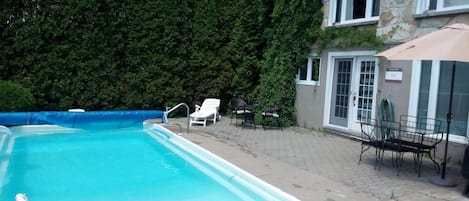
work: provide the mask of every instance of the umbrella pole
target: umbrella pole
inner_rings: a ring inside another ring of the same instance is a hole
[[[450,129],[451,122],[453,117],[452,112],[453,93],[454,87],[454,83],[455,71],[456,61],[453,61],[451,79],[450,92],[449,103],[449,107],[447,117],[446,141],[445,144],[444,156],[442,164],[442,169],[441,178],[439,174],[430,178],[430,182],[436,185],[446,187],[454,187],[457,185],[456,184],[453,180],[446,178],[446,166],[447,158],[448,144]]]

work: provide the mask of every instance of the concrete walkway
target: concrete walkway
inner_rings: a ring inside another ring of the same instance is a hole
[[[406,156],[397,176],[397,169],[392,167],[391,154],[386,152],[382,166],[376,171],[374,167],[375,155],[373,148],[364,153],[362,162],[358,164],[359,155],[361,147],[360,142],[344,137],[310,130],[298,127],[292,127],[281,130],[264,130],[258,125],[257,129],[249,128],[244,129],[230,124],[230,118],[223,118],[220,122],[206,127],[198,126],[192,126],[189,134],[183,134],[184,137],[216,154],[230,162],[301,200],[325,200],[329,201],[342,200],[407,200],[418,201],[446,200],[450,201],[469,200],[461,195],[466,183],[460,172],[460,166],[451,163],[447,169],[447,177],[456,181],[458,187],[450,188],[440,187],[430,183],[429,178],[437,174],[432,164],[428,158],[424,158],[421,178],[415,172],[411,153]],[[178,122],[185,126],[184,119],[170,119],[170,122]]]

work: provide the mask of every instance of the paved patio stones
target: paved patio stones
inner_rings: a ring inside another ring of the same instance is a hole
[[[424,158],[421,178],[415,172],[411,153],[407,154],[397,176],[397,169],[392,167],[391,160],[391,154],[387,152],[382,165],[375,170],[375,156],[373,148],[363,154],[363,159],[359,165],[360,142],[348,138],[297,127],[291,127],[280,130],[264,130],[259,126],[256,130],[232,126],[229,118],[223,118],[220,122],[206,127],[192,126],[189,134],[184,134],[183,136],[264,180],[302,200],[400,200],[420,200],[424,201],[441,200],[455,201],[464,200],[469,200],[461,195],[466,183],[460,172],[460,167],[456,164],[450,164],[447,170],[447,176],[455,180],[458,186],[454,188],[447,188],[434,185],[428,181],[430,177],[437,174],[430,160]],[[185,119],[170,119],[170,122],[181,122]]]

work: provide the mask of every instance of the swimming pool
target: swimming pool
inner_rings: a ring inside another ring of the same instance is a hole
[[[157,200],[290,200],[297,199],[247,173],[157,124],[144,124],[143,126],[116,129],[96,130],[73,129],[55,126],[28,126],[12,127],[12,135],[2,135],[0,142],[0,151],[2,158],[0,169],[0,181],[2,185],[0,190],[0,200],[13,200],[16,193],[26,193],[31,201],[71,200],[110,200],[114,201]]]

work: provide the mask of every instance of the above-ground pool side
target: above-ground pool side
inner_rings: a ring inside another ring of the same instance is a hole
[[[74,128],[86,128],[90,126],[96,127],[96,124],[102,124],[103,127],[107,127],[111,126],[117,128],[134,126],[136,125],[141,126],[142,121],[149,119],[163,118],[164,112],[159,110],[116,110],[114,111],[96,111],[78,112],[56,111],[26,112],[0,112],[0,125],[7,126],[30,125],[43,125],[47,124],[52,125],[57,125]]]

